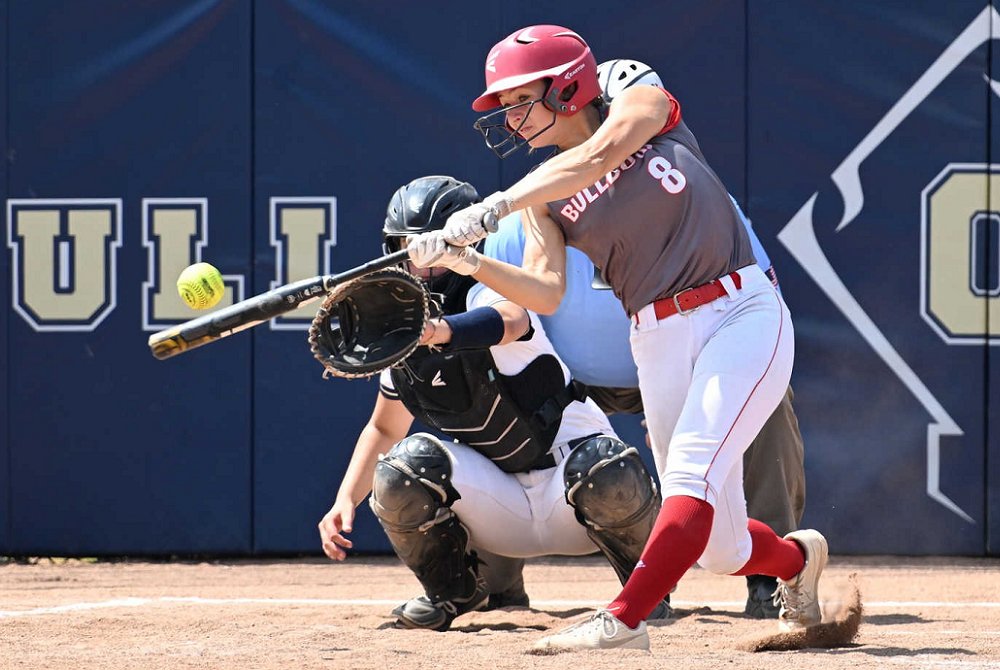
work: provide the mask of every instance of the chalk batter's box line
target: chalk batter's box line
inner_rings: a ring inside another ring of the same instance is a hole
[[[311,605],[334,606],[341,605],[364,606],[394,606],[399,604],[399,600],[353,599],[305,599],[283,598],[230,598],[224,599],[193,597],[130,598],[97,602],[85,602],[22,610],[0,610],[0,618],[40,615],[123,607],[139,607],[164,603],[182,603],[212,605],[243,604],[286,605]],[[944,608],[1000,608],[1000,602],[971,602],[879,601],[863,603],[865,608],[894,609]],[[531,603],[536,607],[583,607],[592,608],[604,605],[605,601],[550,600],[536,600]],[[721,609],[743,607],[745,603],[741,601],[671,601],[674,607],[707,607]],[[823,601],[827,605],[837,605],[839,601]]]

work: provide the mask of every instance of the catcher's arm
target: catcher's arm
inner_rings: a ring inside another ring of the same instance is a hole
[[[148,344],[154,357],[163,360],[226,337],[294,310],[321,297],[338,285],[376,271],[408,261],[407,251],[402,250],[374,260],[340,274],[319,276],[288,284],[203,316],[155,333],[149,337]]]
[[[499,314],[503,321],[504,329],[502,339],[498,342],[493,342],[488,345],[504,345],[517,340],[527,333],[531,322],[525,309],[507,300],[504,300],[479,309],[493,309]],[[450,343],[453,335],[451,325],[443,318],[429,319],[420,343],[422,345],[445,345]]]
[[[359,437],[350,462],[339,487],[336,499],[333,505],[318,525],[323,552],[333,560],[345,560],[346,550],[352,548],[353,543],[343,535],[352,532],[355,508],[368,496],[372,489],[375,469],[379,454],[384,454],[407,435],[414,419],[401,401],[387,398],[379,392],[371,417]]]

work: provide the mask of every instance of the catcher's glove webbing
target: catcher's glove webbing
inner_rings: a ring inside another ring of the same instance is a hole
[[[369,377],[403,361],[418,346],[430,315],[430,300],[423,283],[415,276],[397,267],[379,271],[335,287],[324,300],[310,328],[308,340],[313,354],[325,368],[324,379],[329,374],[347,378]]]

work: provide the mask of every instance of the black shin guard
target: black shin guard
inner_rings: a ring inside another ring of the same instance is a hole
[[[430,435],[418,433],[401,441],[377,464],[370,504],[384,529],[397,555],[415,574],[431,602],[437,602],[467,599],[477,589],[476,556],[468,551],[469,534],[450,509],[450,504],[460,497],[451,484],[451,461],[440,441]]]
[[[637,450],[612,437],[598,436],[579,444],[567,458],[564,477],[567,502],[575,508],[577,519],[586,527],[588,534],[612,565],[620,581],[624,585],[639,559],[660,509],[661,499],[654,481],[643,463]]]

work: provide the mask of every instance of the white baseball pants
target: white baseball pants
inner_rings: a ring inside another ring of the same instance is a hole
[[[576,520],[574,509],[565,500],[563,474],[569,449],[566,445],[560,448],[562,458],[556,467],[524,473],[505,473],[490,460],[464,444],[445,442],[444,446],[450,454],[453,466],[452,484],[462,497],[452,505],[452,510],[469,532],[471,544],[496,554],[517,558],[550,555],[583,555],[597,552],[598,548],[588,537],[585,527]]]
[[[742,456],[785,393],[790,380],[794,354],[793,329],[787,306],[759,266],[753,265],[739,270],[741,289],[728,276],[721,279],[728,294],[687,314],[676,314],[659,321],[655,317],[653,304],[645,307],[634,317],[630,335],[657,473],[664,499],[678,494],[707,501],[714,507],[714,521],[708,545],[697,563],[714,573],[730,574],[739,570],[749,559],[752,547],[743,489]]]

